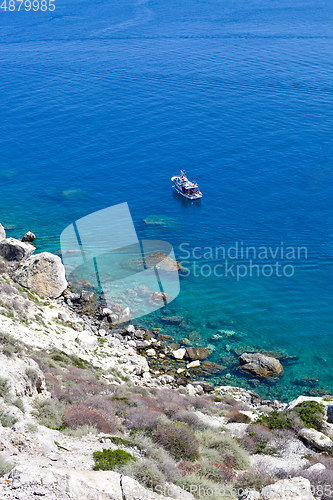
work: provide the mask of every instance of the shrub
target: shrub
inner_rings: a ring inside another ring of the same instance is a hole
[[[0,409],[0,421],[3,427],[12,427],[17,421],[18,423],[18,419],[14,416],[2,409]]]
[[[277,429],[291,429],[295,427],[296,423],[294,414],[288,411],[283,411],[279,412],[274,410],[267,414],[260,416],[256,421],[256,423],[262,423],[267,425],[270,430]]]
[[[268,485],[273,483],[275,478],[273,477],[252,471],[248,471],[243,474],[237,478],[237,481],[234,486],[235,489],[238,490],[238,495],[246,490],[254,490],[259,491],[264,487]]]
[[[158,485],[164,485],[165,481],[165,478],[163,474],[158,468],[154,461],[148,459],[144,459],[136,462],[130,461],[122,468],[122,472],[129,476],[134,478],[141,484],[148,488],[153,489]]]
[[[11,357],[15,354],[20,354],[23,352],[24,348],[23,344],[19,341],[18,341],[13,337],[9,334],[4,333],[0,332],[0,344],[3,354],[7,356],[7,357]]]
[[[1,377],[0,378],[0,397],[4,398],[8,398],[8,397],[10,393],[11,385],[8,379]]]
[[[175,460],[164,448],[157,446],[155,442],[148,436],[140,432],[135,434],[133,443],[140,448],[147,458],[153,461],[156,465],[159,471],[161,471],[165,478],[169,482],[173,482],[175,478],[179,476],[180,473]]]
[[[167,423],[158,426],[153,437],[155,442],[156,442],[162,446],[167,450],[178,460],[184,459],[187,460],[194,460],[198,458],[199,454],[199,444],[197,439],[187,426],[183,424]]]
[[[147,429],[151,431],[156,428],[161,422],[163,417],[159,413],[148,411],[147,409],[139,408],[133,407],[135,408],[128,408],[126,411],[126,418],[124,424],[129,429],[134,429],[138,430],[143,429]]]
[[[207,452],[204,451],[204,448],[218,451],[220,457],[220,461],[227,463],[236,469],[242,470],[247,469],[249,465],[248,456],[244,449],[241,448],[235,439],[226,434],[218,433],[210,429],[203,431],[196,432],[196,437],[198,438],[202,452],[207,456]]]
[[[176,412],[172,417],[172,421],[173,420],[184,423],[188,425],[192,431],[198,430],[202,430],[207,427],[199,418],[196,414],[189,411],[183,410]]]
[[[237,410],[233,410],[229,412],[224,416],[228,419],[228,423],[248,423],[252,420],[246,415],[247,414],[241,413]]]
[[[10,464],[0,453],[0,477],[2,477],[6,474],[7,474],[13,469],[14,465]]]
[[[13,405],[20,409],[23,413],[25,412],[23,400],[22,402],[22,399],[18,398],[13,402]]]
[[[85,407],[79,407],[67,410],[63,416],[63,425],[72,429],[76,429],[81,426],[88,425],[96,427],[100,432],[108,433],[110,432],[110,428],[107,421],[97,412],[93,410],[89,409]]]
[[[249,436],[253,438],[256,445],[256,449],[255,453],[264,454],[269,454],[273,455],[276,454],[276,450],[270,446],[270,442],[273,437],[271,432],[267,426],[259,424],[254,424],[256,425],[249,426],[248,431]]]
[[[298,414],[303,423],[309,428],[313,428],[319,430],[321,424],[323,420],[325,413],[324,405],[315,401],[305,401],[298,404],[294,407],[294,411]]]
[[[184,488],[192,493],[194,497],[200,500],[204,498],[209,498],[209,500],[221,500],[222,497],[225,500],[235,500],[235,497],[225,485],[220,482],[218,483],[209,479],[197,472],[192,472],[179,478],[176,482],[180,487]]]
[[[27,368],[25,372],[25,373],[28,378],[32,383],[33,385],[37,385],[36,384],[39,378],[37,371],[31,368]]]
[[[115,467],[120,466],[125,464],[129,461],[135,461],[136,459],[130,454],[122,450],[118,449],[113,451],[110,449],[103,449],[103,451],[97,451],[93,453],[93,457],[95,461],[95,465],[93,466],[93,470],[114,470]]]
[[[76,437],[80,437],[85,436],[91,433],[92,434],[97,434],[97,430],[95,426],[87,425],[83,425],[75,429],[64,429],[64,433],[70,436]]]
[[[53,429],[58,430],[62,428],[63,405],[56,400],[52,399],[41,401],[35,401],[34,404],[35,409],[34,414],[37,418],[40,424]]]

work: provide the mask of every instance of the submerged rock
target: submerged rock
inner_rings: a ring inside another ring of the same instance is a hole
[[[283,375],[283,368],[280,362],[276,359],[272,357],[264,355],[260,353],[244,353],[239,358],[242,370],[253,374],[259,377],[266,377],[270,375]]]
[[[56,298],[60,296],[67,287],[67,283],[65,275],[65,269],[59,257],[47,252],[44,252],[28,258],[20,269],[15,273],[14,280],[21,285],[34,291],[40,295],[50,298]]]
[[[205,347],[199,348],[187,347],[186,349],[186,353],[185,357],[188,359],[193,360],[204,360],[208,358],[212,353],[213,352],[209,349]]]
[[[125,261],[120,266],[136,271],[144,271],[145,267],[150,268],[154,267],[162,271],[181,271],[182,267],[179,262],[172,259],[162,252],[157,252],[151,254],[143,260],[142,258]]]
[[[0,240],[0,256],[4,257],[8,261],[20,261],[29,258],[33,253],[36,249],[32,245],[24,243],[19,240],[12,238],[9,238]]]
[[[178,325],[182,323],[184,319],[182,316],[164,316],[159,319],[159,321],[165,324],[176,325]]]

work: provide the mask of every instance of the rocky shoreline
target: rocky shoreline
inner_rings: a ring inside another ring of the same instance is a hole
[[[122,436],[123,442],[120,448],[134,456],[138,462],[147,460],[148,444],[144,453],[139,452],[138,443],[132,438],[128,421],[133,408],[143,405],[145,421],[154,418],[168,419],[169,426],[176,422],[186,422],[195,441],[200,442],[200,456],[195,469],[184,459],[171,464],[175,471],[183,470],[184,481],[196,474],[204,484],[204,473],[198,474],[210,463],[213,471],[217,468],[208,457],[214,454],[203,435],[209,429],[217,434],[226,434],[238,447],[219,466],[221,482],[228,490],[226,498],[260,499],[291,498],[285,493],[277,497],[278,488],[294,487],[292,498],[313,498],[309,482],[315,487],[313,492],[317,497],[321,474],[326,481],[332,480],[333,425],[331,421],[331,396],[327,394],[320,397],[302,397],[288,404],[277,401],[262,400],[256,392],[229,385],[214,385],[209,380],[210,376],[226,372],[226,366],[208,360],[213,351],[210,347],[193,347],[185,336],[177,343],[164,327],[180,324],[182,317],[164,315],[158,328],[148,328],[138,322],[130,322],[130,310],[117,302],[108,309],[104,303],[93,304],[94,293],[88,283],[81,283],[81,290],[75,290],[67,283],[63,266],[59,257],[45,252],[35,255],[34,234],[28,233],[20,240],[8,237],[0,224],[0,417],[1,422],[0,489],[3,498],[30,498],[131,499],[136,495],[124,493],[123,482],[131,482],[133,491],[140,488],[140,481],[147,488],[150,484],[146,478],[136,481],[117,471],[93,471],[93,453],[104,449],[106,445],[113,450],[119,449],[107,435]],[[48,428],[41,416],[43,405],[49,409],[58,405],[59,419],[80,409],[88,424],[93,412],[97,428],[81,436],[66,434],[61,429],[63,422]],[[239,357],[239,369],[257,378],[283,376],[283,366],[277,358],[266,352],[243,353]],[[89,394],[92,383],[96,394],[105,394],[105,401],[97,403],[92,397],[90,407],[78,389],[71,393],[71,384],[82,385],[83,380]],[[322,408],[322,416],[310,428],[305,421],[303,406],[315,413]],[[180,499],[184,496],[175,473],[170,496]],[[247,452],[245,472],[239,469],[235,455]],[[163,300],[161,292],[149,292],[149,300]],[[141,391],[140,402],[130,400],[137,389]],[[194,487],[192,493],[187,493],[187,500],[200,497]],[[155,458],[159,479],[163,476],[160,462]],[[163,397],[172,398],[177,402],[164,406]],[[158,430],[148,431],[144,425],[148,436],[155,436]],[[159,498],[156,489],[147,496]],[[112,408],[105,409],[111,396]],[[177,407],[181,408],[184,415],[179,417]],[[114,429],[109,421],[112,413]],[[313,411],[312,402],[319,405]],[[137,471],[132,476],[142,478]]]

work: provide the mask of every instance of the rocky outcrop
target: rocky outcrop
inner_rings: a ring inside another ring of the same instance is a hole
[[[268,485],[261,490],[259,499],[262,500],[316,500],[312,494],[311,489],[311,485],[309,480],[302,477],[293,477],[295,478],[281,480],[276,483],[272,485]]]
[[[304,428],[299,431],[298,435],[308,443],[312,446],[321,451],[328,451],[333,449],[333,441],[329,437],[313,428]]]
[[[275,375],[283,375],[283,368],[280,362],[275,358],[259,353],[243,353],[240,358],[241,369],[254,375],[258,377],[265,377]]]
[[[4,228],[0,222],[0,240],[5,239],[6,237],[6,233]]]
[[[0,377],[8,381],[9,385],[10,396],[13,398],[18,397],[33,397],[46,398],[49,394],[46,389],[45,381],[45,377],[43,373],[36,362],[30,358],[28,359],[21,359],[17,357],[8,358],[8,357],[0,353]]]
[[[10,490],[14,490],[14,496],[7,496],[6,492],[6,498],[22,498],[26,499],[35,497],[54,498],[54,493],[59,500],[64,498],[86,500],[138,500],[142,499],[149,500],[171,500],[171,498],[163,496],[146,489],[135,480],[131,478],[112,471],[71,470],[59,468],[41,468],[35,469],[28,466],[18,466],[13,469],[9,476],[9,484],[3,488],[3,491],[7,490],[10,495]],[[185,500],[195,500],[191,494],[186,493]]]
[[[50,298],[56,298],[60,296],[67,287],[67,283],[65,275],[65,269],[61,261],[60,257],[47,252],[44,252],[29,258],[15,274],[14,278],[16,282],[23,286],[32,290],[42,296]]]
[[[2,239],[0,237],[0,255],[8,261],[15,261],[17,262],[29,258],[33,253],[36,249],[32,245],[28,244],[16,239],[12,238]]]
[[[36,236],[31,232],[29,231],[23,236],[22,241],[22,242],[31,243],[35,240]]]

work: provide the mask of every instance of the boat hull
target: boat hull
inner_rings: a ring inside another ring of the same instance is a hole
[[[172,181],[176,191],[182,196],[186,198],[191,200],[200,199],[202,198],[202,194],[196,194],[190,195],[186,193],[183,192],[180,184],[178,184],[177,179],[178,181],[179,177],[175,176],[171,178],[171,182]]]

